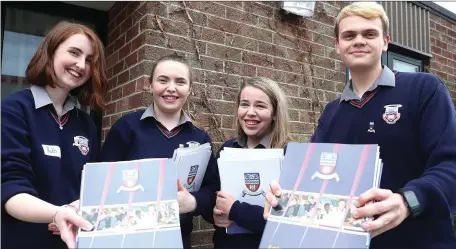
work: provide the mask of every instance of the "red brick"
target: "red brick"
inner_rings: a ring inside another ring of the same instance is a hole
[[[235,102],[236,101],[239,90],[236,88],[223,88],[222,95],[222,99],[226,101],[231,101]]]
[[[116,52],[107,57],[107,68],[111,68],[112,67],[118,62],[119,58],[119,54],[120,53]]]
[[[226,35],[225,44],[231,47],[235,47],[244,49],[252,51],[257,51],[258,49],[258,45],[259,41],[252,39],[244,37],[231,34],[228,34]]]
[[[216,100],[209,100],[208,102],[211,109],[212,113],[217,114],[219,114],[232,115],[235,108],[236,108],[235,103]]]
[[[270,68],[258,67],[257,68],[257,76],[262,77],[266,77],[271,79],[277,82],[284,82],[285,77],[284,72],[276,70],[271,70]]]
[[[136,87],[135,91],[138,92],[143,91],[147,91],[149,88],[150,83],[149,82],[149,76],[144,76],[142,77],[137,79],[136,82]]]
[[[218,71],[222,72],[223,70],[223,61],[221,61],[218,59],[212,58],[205,56],[201,56],[201,60],[197,62],[200,64],[196,64],[195,67],[197,68],[206,69],[204,70]]]
[[[105,114],[106,115],[108,115],[113,114],[117,112],[116,106],[116,102],[111,102],[113,103],[108,103],[106,107]]]
[[[112,101],[117,101],[119,99],[123,97],[122,92],[122,87],[118,87],[120,88],[113,89],[111,92],[111,98],[114,100]]]
[[[253,13],[256,15],[262,16],[264,17],[268,17],[272,16],[273,12],[273,8],[269,6],[258,4],[260,3],[246,1],[245,3],[244,1],[244,9],[246,12]]]
[[[258,16],[254,15],[251,13],[240,10],[235,9],[231,8],[227,8],[226,17],[228,19],[247,24],[252,25],[257,25],[258,23]]]
[[[219,4],[227,6],[233,8],[239,9],[243,9],[243,2],[241,1],[221,1],[217,3],[219,3]],[[228,11],[228,8],[227,9]]]
[[[173,20],[186,22],[190,22],[190,20],[188,16],[188,14],[193,22],[193,25],[203,25],[206,23],[207,19],[205,13],[193,11],[190,7],[191,6],[187,5],[187,14],[185,10],[186,9],[181,6],[172,5],[168,5],[169,18]]]
[[[133,81],[127,84],[122,86],[123,96],[128,96],[136,92],[136,81]]]
[[[124,84],[130,80],[130,74],[129,70],[125,70],[124,72],[120,73],[117,77],[118,80],[117,85],[121,85]]]
[[[207,91],[207,97],[210,99],[221,100],[223,97],[223,88],[219,86],[209,85]],[[197,97],[199,97],[198,94]]]
[[[307,123],[295,122],[291,122],[290,125],[290,129],[292,133],[305,133],[309,134],[313,132],[314,128],[312,124]]]
[[[436,24],[436,27],[437,31],[441,32],[445,34],[446,34],[446,30],[448,29],[443,26],[439,24]]]
[[[239,88],[241,80],[241,77],[237,75],[232,75],[224,73],[216,72],[211,72],[207,71],[206,74],[204,81],[205,84],[210,84],[214,85],[225,86],[235,88]]]
[[[238,49],[222,45],[212,44],[207,44],[207,55],[208,55],[212,57],[223,59],[225,60],[236,61],[240,62],[242,57],[242,51]]]
[[[202,30],[201,39],[207,41],[211,41],[209,42],[224,44],[225,40],[225,33],[221,31],[213,29],[207,28],[202,28]],[[199,35],[195,38],[200,39],[200,37]]]
[[[222,128],[224,128],[233,129],[234,127],[234,117],[232,116],[222,116]]]
[[[103,116],[102,123],[102,128],[109,128],[111,125],[111,117],[109,116],[105,116],[104,118]]]
[[[225,17],[225,6],[212,2],[200,1],[202,2],[196,1],[190,1],[192,2],[188,2],[187,7],[198,10],[202,12],[221,17]]]
[[[212,16],[208,16],[208,27],[214,29],[235,34],[238,34],[242,26],[242,24],[226,19]]]
[[[259,43],[258,48],[258,52],[275,56],[282,57],[286,57],[287,53],[287,48],[270,43],[260,42]]]
[[[436,46],[431,45],[431,50],[432,54],[440,54],[440,56],[442,52],[441,48],[440,48]]]
[[[273,61],[272,57],[262,54],[255,53],[251,52],[246,52],[244,51],[242,55],[242,62],[250,64],[258,65],[266,67],[272,67],[273,65]]]
[[[299,72],[302,70],[302,66],[300,63],[288,60],[281,59],[277,58],[274,58],[273,67],[273,68],[290,72]]]

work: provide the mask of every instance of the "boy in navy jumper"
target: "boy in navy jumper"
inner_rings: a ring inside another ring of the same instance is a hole
[[[150,84],[153,96],[153,104],[144,110],[125,115],[114,124],[107,136],[98,161],[120,161],[151,158],[171,158],[174,152],[180,145],[187,146],[191,143],[211,143],[211,140],[205,131],[195,126],[187,115],[183,112],[182,108],[191,92],[191,81],[192,75],[190,66],[184,59],[178,56],[167,56],[158,60],[152,70],[150,78]],[[178,182],[178,194],[179,210],[181,214],[181,226],[184,248],[191,248],[190,235],[193,225],[192,220],[193,216],[201,215],[207,220],[212,221],[212,208],[215,204],[215,192],[221,188],[218,179],[218,174],[213,156],[211,156],[200,190],[196,192],[189,193],[182,183]]]
[[[354,218],[376,216],[376,220],[362,224],[363,229],[371,232],[372,237],[371,248],[413,247],[434,248],[456,248],[456,238],[453,230],[452,217],[456,207],[456,121],[455,110],[447,88],[436,76],[424,73],[395,73],[380,64],[381,53],[386,51],[389,40],[388,31],[388,19],[382,7],[375,3],[354,3],[343,9],[336,20],[335,32],[337,39],[336,48],[345,64],[349,67],[352,77],[351,81],[344,90],[341,97],[327,105],[312,139],[313,142],[356,144],[380,144],[380,156],[384,164],[381,181],[380,189],[372,189],[360,196],[352,213]],[[271,192],[267,194],[268,203],[265,208],[265,218],[271,202],[274,207],[277,203],[272,193],[280,194],[278,184],[272,183]]]
[[[79,198],[80,191],[81,171],[86,162],[95,161],[98,150],[97,131],[94,123],[90,116],[78,109],[77,96],[80,102],[94,108],[102,108],[107,81],[104,73],[105,67],[102,43],[93,31],[82,25],[64,22],[55,26],[43,40],[29,64],[26,72],[27,78],[32,87],[13,94],[2,100],[2,169],[1,199],[2,203],[2,248],[59,248],[75,246],[74,232],[77,227],[91,230],[90,223],[79,217],[75,211],[78,205],[73,202]],[[48,229],[47,223],[52,223],[60,228],[61,237],[53,235]],[[70,92],[75,92],[75,96],[70,96]]]
[[[283,148],[291,139],[289,125],[290,121],[288,111],[288,106],[285,95],[278,85],[272,80],[265,78],[254,78],[249,82],[242,86],[237,99],[237,104],[238,108],[235,114],[237,138],[226,141],[221,149],[228,147],[257,149],[270,148]],[[232,195],[222,191],[217,192],[216,206],[214,208],[214,222],[216,229],[213,240],[215,248],[258,248],[265,225],[265,221],[263,218],[263,207],[246,203],[242,203],[235,199]],[[232,222],[251,231],[253,233],[228,235],[225,228],[230,226]]]

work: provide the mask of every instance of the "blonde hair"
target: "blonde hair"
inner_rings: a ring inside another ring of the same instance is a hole
[[[273,115],[275,118],[271,124],[269,142],[271,148],[283,148],[286,144],[292,140],[290,133],[290,119],[288,111],[288,101],[283,91],[276,82],[268,78],[262,77],[254,77],[249,82],[242,84],[238,94],[236,103],[236,107],[239,109],[241,92],[245,87],[250,86],[258,89],[264,92],[270,100],[273,108]],[[235,129],[237,136],[241,137],[246,135],[241,126],[238,119],[238,114],[235,110]]]
[[[379,4],[375,2],[355,2],[343,8],[340,12],[336,18],[335,23],[335,34],[336,40],[338,40],[339,34],[339,25],[341,20],[347,17],[352,16],[359,16],[367,19],[371,19],[380,18],[383,28],[383,36],[386,37],[389,31],[389,19],[383,7]]]

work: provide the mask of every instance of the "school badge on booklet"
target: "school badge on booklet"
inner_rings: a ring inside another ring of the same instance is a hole
[[[89,147],[88,142],[90,141],[86,138],[82,136],[75,136],[73,146],[77,146],[83,155],[87,155],[89,151]]]
[[[190,167],[190,171],[189,171],[187,179],[187,183],[185,185],[186,188],[189,189],[193,188],[195,184],[194,180],[195,180],[198,170],[199,165],[194,165]]]
[[[144,191],[144,187],[141,185],[136,185],[138,184],[139,174],[139,170],[137,169],[131,169],[127,170],[124,170],[122,173],[123,186],[120,186],[117,191],[118,194],[122,191],[133,192],[139,190]]]
[[[399,108],[403,106],[399,104],[391,104],[393,105],[388,105],[384,106],[385,110],[385,113],[383,114],[383,118],[387,124],[394,124],[400,119],[401,115],[399,112]]]
[[[311,178],[313,181],[316,177],[322,179],[326,180],[335,179],[339,183],[340,179],[337,173],[333,173],[336,167],[337,157],[337,153],[333,152],[322,152],[320,158],[320,172],[315,172],[312,176]]]
[[[245,187],[246,187],[242,192],[242,197],[244,197],[246,195],[253,196],[257,196],[261,194],[261,195],[265,196],[265,192],[261,189],[259,189],[260,187],[260,174],[258,173],[244,173],[244,177]]]

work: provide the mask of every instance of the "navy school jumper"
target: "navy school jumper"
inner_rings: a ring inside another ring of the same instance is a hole
[[[211,140],[205,131],[193,125],[188,116],[183,113],[180,123],[177,127],[169,131],[159,122],[154,117],[153,104],[146,109],[128,114],[120,118],[111,128],[106,138],[98,159],[100,162],[122,161],[152,158],[172,158],[175,149],[182,145],[186,147],[188,142],[211,143]],[[191,248],[190,237],[193,226],[192,220],[193,216],[202,215],[204,219],[212,222],[213,207],[215,206],[215,192],[220,189],[220,183],[218,180],[218,172],[215,163],[215,158],[212,154],[201,186],[199,191],[191,193],[195,198],[197,203],[196,210],[190,213],[180,215],[181,232],[183,239],[184,248]]]
[[[372,239],[371,248],[456,248],[456,237],[453,229],[452,218],[456,208],[456,114],[448,89],[437,77],[426,73],[407,73],[399,72],[395,75],[385,66],[383,72],[371,90],[360,100],[353,100],[350,96],[353,92],[348,84],[341,97],[327,105],[319,121],[317,129],[311,142],[358,144],[379,144],[381,157],[384,163],[380,187],[395,192],[401,189],[414,191],[424,212],[418,217],[414,218],[410,216],[395,228]]]
[[[228,235],[225,228],[218,227],[214,225],[215,231],[213,238],[214,248],[258,248],[261,241],[262,236],[266,223],[263,214],[265,209],[261,206],[254,205],[236,200],[232,206],[229,215],[229,219],[238,225],[251,231],[254,233],[238,234],[234,234]],[[244,138],[234,138],[225,142],[220,149],[217,155],[219,159],[220,153],[225,147],[243,148],[247,148],[246,139]],[[254,149],[260,149],[269,148],[269,136],[265,136]]]
[[[7,201],[16,194],[26,193],[58,206],[71,203],[79,198],[80,192],[81,173],[84,164],[90,161],[95,161],[98,150],[98,145],[96,127],[91,117],[82,111],[76,108],[76,102],[70,98],[65,102],[60,120],[63,129],[60,129],[53,105],[46,91],[42,87],[32,86],[31,88],[19,91],[3,99],[1,108],[2,112],[2,143],[1,152],[2,160],[1,172],[2,178],[1,191],[2,213],[2,248],[66,248],[65,244],[60,237],[52,234],[48,229],[48,224],[27,223],[18,220],[7,214],[4,208]]]

